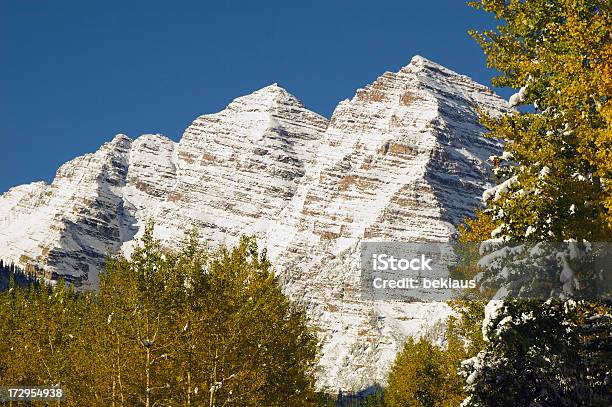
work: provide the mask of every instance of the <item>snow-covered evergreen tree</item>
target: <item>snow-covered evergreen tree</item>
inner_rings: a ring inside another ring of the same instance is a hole
[[[559,405],[611,405],[610,378],[612,354],[609,258],[609,246],[596,244],[611,240],[612,234],[612,69],[612,2],[601,0],[528,0],[524,1],[482,0],[471,4],[493,14],[501,23],[496,30],[473,34],[487,54],[489,66],[501,71],[494,85],[521,88],[509,101],[520,110],[498,117],[483,117],[491,135],[507,142],[504,154],[492,158],[499,184],[483,194],[485,209],[468,225],[478,231],[489,228],[490,238],[482,247],[483,283],[502,288],[497,295],[506,301],[489,304],[484,326],[487,341],[484,349],[464,364],[468,396],[463,406],[515,405],[536,406]],[[523,295],[527,300],[510,300],[508,295]],[[554,299],[538,301],[534,293]]]

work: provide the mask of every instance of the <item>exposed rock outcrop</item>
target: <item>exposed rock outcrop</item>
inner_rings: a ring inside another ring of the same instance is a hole
[[[445,318],[450,310],[443,303],[408,303],[396,301],[364,301],[360,295],[359,244],[364,241],[447,241],[454,237],[456,225],[476,207],[483,190],[488,187],[486,158],[500,151],[500,146],[482,136],[484,130],[477,120],[478,107],[494,114],[507,110],[507,104],[483,85],[418,56],[397,73],[388,72],[338,105],[330,121],[306,109],[296,98],[275,84],[234,100],[222,112],[197,117],[177,144],[161,135],[145,135],[133,140],[120,134],[95,153],[76,158],[61,167],[50,185],[40,182],[13,188],[0,197],[0,258],[44,269],[48,278],[63,277],[85,288],[94,288],[106,256],[122,250],[129,255],[148,218],[156,221],[156,236],[172,248],[195,226],[208,244],[233,244],[241,234],[255,235],[268,250],[289,296],[305,305],[313,325],[317,327],[324,345],[319,374],[319,386],[330,390],[357,391],[375,383],[383,383],[393,359],[408,335],[418,336]]]

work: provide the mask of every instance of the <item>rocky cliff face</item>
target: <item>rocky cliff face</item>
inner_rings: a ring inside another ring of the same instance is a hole
[[[308,110],[293,96],[275,84],[234,100],[223,112],[198,117],[186,131],[176,147],[177,172],[175,186],[156,210],[155,218],[161,220],[157,233],[167,239],[181,237],[186,225],[196,226],[210,243],[231,242],[242,234],[253,234],[262,238],[272,222],[292,199],[308,167],[312,165],[317,147],[327,126],[327,119]]]
[[[304,177],[293,200],[270,230],[265,240],[276,263],[283,266],[286,290],[292,297],[305,303],[312,318],[322,326],[323,352],[319,385],[329,389],[339,388],[357,391],[375,382],[383,383],[389,368],[407,336],[426,332],[447,317],[450,311],[446,305],[438,303],[407,303],[395,301],[362,301],[360,292],[359,246],[363,241],[448,241],[456,233],[455,226],[478,205],[483,188],[487,185],[487,157],[498,152],[501,146],[482,136],[483,128],[478,124],[476,106],[493,113],[504,111],[506,104],[487,88],[421,57],[416,57],[397,73],[385,73],[372,84],[358,91],[352,99],[339,104],[320,143],[316,161]]]
[[[49,279],[61,275],[85,288],[94,288],[106,254],[123,250],[128,256],[147,219],[156,219],[156,234],[168,247],[176,244],[191,227],[198,227],[209,244],[232,243],[242,234],[254,234],[271,255],[287,294],[305,305],[313,324],[319,328],[323,346],[318,385],[329,390],[356,391],[384,381],[389,367],[407,335],[421,335],[449,315],[446,304],[362,300],[359,293],[359,244],[364,241],[447,241],[452,238],[457,224],[476,206],[487,181],[486,158],[501,148],[482,136],[484,129],[477,123],[477,107],[497,114],[508,106],[487,88],[421,57],[416,57],[396,74],[388,72],[337,107],[330,121],[308,110],[286,91],[275,84],[234,100],[223,112],[197,117],[177,144],[161,135],[145,135],[133,140],[120,134],[95,153],[80,157],[60,167],[52,184],[35,183],[14,188],[0,197],[0,258],[44,269]]]

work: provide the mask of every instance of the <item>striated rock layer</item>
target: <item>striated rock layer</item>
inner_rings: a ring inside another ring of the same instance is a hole
[[[271,253],[284,268],[284,283],[288,294],[305,303],[312,318],[322,327],[323,353],[318,384],[327,389],[341,388],[356,391],[376,382],[384,383],[388,370],[407,335],[422,334],[448,316],[451,310],[442,303],[408,303],[396,301],[363,301],[360,297],[359,247],[362,241],[448,241],[456,233],[455,226],[478,205],[482,191],[487,185],[487,157],[499,152],[500,146],[482,136],[483,129],[478,123],[476,106],[494,114],[506,109],[506,103],[485,87],[421,57],[416,57],[397,73],[386,73],[364,89],[360,89],[352,99],[339,104],[319,145],[317,160],[304,177],[293,200],[270,230],[265,240]]]
[[[305,305],[313,325],[317,326],[324,347],[317,380],[320,387],[332,391],[360,391],[376,383],[384,383],[390,365],[408,335],[418,336],[434,328],[451,312],[443,303],[408,303],[397,301],[363,301],[360,296],[359,244],[364,241],[447,241],[455,235],[455,226],[476,207],[482,191],[488,186],[486,157],[499,152],[500,146],[481,136],[484,130],[477,122],[477,108],[496,114],[507,109],[507,104],[484,86],[419,56],[397,73],[388,72],[337,106],[330,121],[306,109],[296,98],[275,84],[232,101],[224,111],[196,118],[178,144],[160,135],[144,135],[134,140],[120,134],[95,153],[85,155],[62,165],[51,185],[39,182],[13,188],[0,197],[0,258],[43,270],[48,279],[63,277],[84,288],[95,288],[105,257],[121,250],[129,255],[148,218],[156,220],[156,236],[169,246],[175,246],[193,226],[198,227],[207,245],[232,244],[242,234],[254,234],[268,251],[280,275],[286,294]]]

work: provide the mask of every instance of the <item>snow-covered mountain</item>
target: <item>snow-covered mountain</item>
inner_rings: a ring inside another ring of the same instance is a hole
[[[440,303],[407,303],[395,301],[363,301],[360,296],[359,244],[363,241],[449,241],[455,232],[455,226],[476,207],[483,190],[488,186],[488,157],[499,152],[500,146],[482,136],[484,129],[477,122],[477,108],[498,114],[509,106],[486,87],[417,55],[397,73],[387,72],[337,107],[330,121],[304,107],[294,96],[275,84],[234,100],[221,112],[197,117],[177,144],[161,135],[144,135],[134,140],[120,134],[93,154],[81,156],[61,166],[50,186],[42,181],[13,188],[0,197],[0,258],[44,270],[49,279],[61,276],[85,288],[95,288],[106,255],[123,250],[128,256],[147,219],[156,220],[156,234],[167,246],[175,246],[194,225],[209,245],[232,244],[242,234],[255,235],[271,256],[288,295],[305,306],[324,343],[319,375],[319,386],[330,390],[357,391],[385,380],[387,371],[407,335],[420,335],[450,314],[447,306]]]

